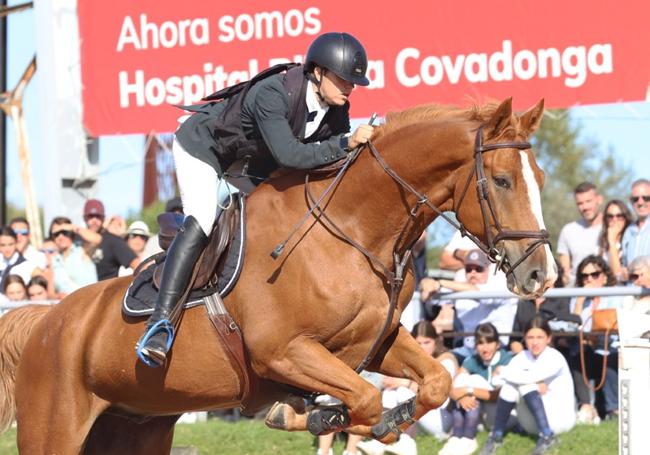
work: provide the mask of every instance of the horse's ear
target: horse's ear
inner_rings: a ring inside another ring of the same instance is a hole
[[[537,130],[540,124],[543,117],[544,111],[544,99],[541,99],[536,105],[529,110],[522,114],[519,118],[521,131],[527,137],[533,133]]]
[[[512,98],[510,97],[503,101],[498,107],[488,122],[486,123],[485,128],[487,138],[497,137],[504,129],[512,124],[514,120],[512,109]]]

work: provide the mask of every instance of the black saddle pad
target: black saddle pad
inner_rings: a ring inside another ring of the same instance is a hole
[[[239,203],[241,207],[239,219],[231,245],[224,254],[228,255],[219,274],[216,287],[212,287],[193,291],[183,307],[188,308],[203,304],[203,297],[218,292],[223,298],[233,289],[240,275],[243,263],[245,240],[245,198],[239,198]],[[158,291],[153,282],[154,265],[137,274],[127,291],[123,300],[122,311],[126,316],[147,316],[152,313],[156,302]]]

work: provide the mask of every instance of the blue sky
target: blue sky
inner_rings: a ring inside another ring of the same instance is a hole
[[[577,107],[571,110],[571,117],[582,125],[582,139],[599,143],[602,150],[612,149],[621,160],[633,169],[633,178],[650,178],[650,149],[646,133],[650,130],[650,103],[640,102]],[[103,200],[109,213],[123,215],[140,210],[142,186],[142,165],[144,140],[142,136],[112,136],[100,138],[100,173],[98,197]],[[30,10],[12,15],[9,20],[9,46],[8,85],[11,89],[16,83],[35,52],[34,12]],[[46,189],[43,182],[46,170],[42,165],[47,148],[39,139],[38,131],[39,121],[39,75],[38,70],[25,94],[25,111],[29,144],[32,155],[32,168],[36,185],[37,200],[40,202]],[[10,204],[24,206],[22,183],[12,123],[8,121],[8,165],[7,194]],[[21,1],[8,1],[11,6]],[[119,187],[121,192],[110,190]]]

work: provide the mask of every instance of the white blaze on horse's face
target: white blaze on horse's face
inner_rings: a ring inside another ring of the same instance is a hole
[[[527,191],[531,210],[538,224],[537,230],[541,230],[546,229],[545,226],[542,213],[540,189],[529,161],[527,153],[524,150],[519,152],[521,158],[522,168],[522,174],[527,187]],[[550,248],[548,244],[544,244],[543,247],[546,258],[545,283],[543,284],[544,288],[551,287],[557,278],[557,269]],[[542,285],[541,282],[535,290],[537,292]]]

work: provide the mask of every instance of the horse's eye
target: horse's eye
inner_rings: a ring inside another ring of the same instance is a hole
[[[496,176],[498,177],[493,177],[493,180],[496,186],[506,189],[510,189],[511,186],[509,180],[506,178]]]

